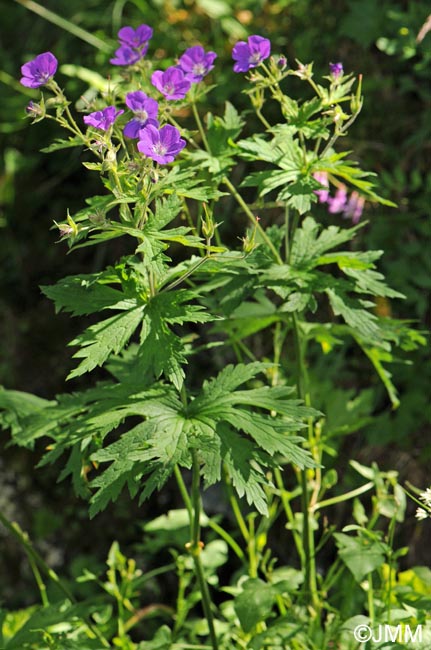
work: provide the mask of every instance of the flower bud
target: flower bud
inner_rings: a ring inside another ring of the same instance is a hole
[[[202,232],[204,236],[207,240],[211,239],[214,235],[216,225],[215,224],[212,215],[208,210],[207,204],[203,202],[203,208],[206,216],[202,220]]]
[[[33,101],[30,101],[25,110],[29,116],[33,118],[33,123],[40,121],[45,118],[46,112],[45,107],[45,103],[42,98],[39,104]]]
[[[343,64],[340,62],[336,62],[338,63],[331,63],[329,64],[330,74],[333,79],[336,80],[343,76],[344,72],[343,68]]]
[[[313,75],[312,66],[313,68],[313,63],[307,64],[302,64],[299,60],[295,60],[298,66],[299,67],[295,70],[290,71],[290,73],[304,80],[312,79]]]
[[[361,94],[362,88],[362,73],[358,77],[358,85],[356,93],[351,98],[351,105],[350,105],[352,113],[359,113],[362,107],[363,103],[363,99]]]
[[[79,227],[74,221],[68,212],[67,216],[66,223],[62,223],[58,224],[58,223],[54,221],[55,225],[58,227],[60,236],[62,238],[69,238],[73,240],[77,235],[79,231]]]
[[[115,170],[117,166],[117,163],[116,152],[114,149],[108,148],[106,152],[102,167],[103,172],[104,171]]]
[[[285,56],[284,55],[280,55],[277,61],[277,67],[282,70],[284,70],[287,66],[287,60]]]

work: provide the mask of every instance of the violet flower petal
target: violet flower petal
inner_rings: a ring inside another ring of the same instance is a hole
[[[191,86],[190,80],[185,77],[184,73],[180,68],[174,67],[170,67],[164,72],[157,70],[152,74],[151,83],[164,95],[167,100],[176,100],[184,98]]]
[[[117,110],[114,106],[108,106],[102,110],[93,112],[83,117],[83,120],[86,125],[91,126],[98,129],[103,131],[107,131],[113,124],[119,115],[125,112],[121,109]]]
[[[127,45],[132,48],[140,48],[143,46],[145,46],[152,37],[153,33],[153,29],[146,24],[142,24],[136,28],[136,30],[129,26],[126,26],[120,29],[118,33],[118,38],[121,44]]]
[[[116,50],[114,58],[110,59],[110,63],[114,65],[126,66],[134,64],[142,58],[141,53],[137,50],[133,49],[126,45],[122,45]]]
[[[243,41],[238,42],[234,47],[232,51],[232,56],[235,62],[233,68],[235,72],[246,72],[255,67],[261,64],[264,60],[270,56],[271,46],[270,40],[258,35],[253,35],[247,38],[247,43]]]
[[[57,71],[58,62],[55,56],[50,52],[45,52],[37,56],[32,60],[24,64],[21,68],[21,72],[23,76],[20,80],[20,83],[26,87],[35,88],[45,85],[50,81]]]
[[[148,125],[139,131],[139,140],[137,146],[139,151],[159,164],[167,164],[173,161],[176,156],[186,145],[186,141],[181,138],[179,130],[171,125],[164,125],[159,131],[152,125]]]
[[[214,68],[213,63],[217,55],[214,51],[206,52],[202,46],[198,45],[187,49],[178,61],[178,65],[183,71],[186,76],[192,83],[196,83],[202,81],[203,77],[207,74]]]

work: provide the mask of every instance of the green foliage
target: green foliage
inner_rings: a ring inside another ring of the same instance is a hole
[[[168,650],[176,648],[320,650],[333,644],[353,650],[352,631],[359,621],[429,621],[429,577],[418,569],[397,576],[398,562],[407,549],[394,549],[395,526],[405,521],[406,499],[396,472],[356,463],[349,445],[348,459],[359,477],[343,471],[343,438],[377,422],[372,410],[383,406],[371,370],[382,384],[394,409],[400,403],[394,366],[426,343],[413,319],[392,318],[391,311],[408,292],[388,287],[383,271],[385,241],[373,247],[365,224],[342,227],[336,212],[322,213],[319,174],[328,180],[330,190],[352,191],[351,197],[378,205],[379,215],[391,206],[394,187],[377,195],[374,172],[363,171],[367,154],[353,144],[350,130],[363,108],[362,77],[316,73],[311,63],[284,64],[275,53],[284,36],[273,42],[273,57],[251,70],[247,80],[215,69],[212,74],[218,85],[198,83],[180,103],[159,100],[159,124],[176,124],[188,146],[171,165],[158,164],[137,151],[135,140],[122,137],[127,113],[108,129],[84,129],[81,112],[123,106],[126,94],[138,88],[154,97],[149,58],[107,78],[85,61],[60,65],[58,75],[66,74],[68,94],[82,97],[74,104],[55,80],[46,86],[34,119],[41,129],[50,119],[67,130],[67,136],[43,147],[45,153],[85,151],[82,167],[102,184],[65,210],[55,209],[61,239],[87,263],[87,273],[66,270],[67,277],[41,289],[59,311],[83,319],[70,344],[79,363],[68,374],[74,388],[48,400],[8,388],[0,391],[0,419],[16,444],[45,451],[40,468],[64,458],[59,480],[70,477],[77,495],[89,501],[90,518],[132,498],[139,507],[147,499],[166,511],[165,497],[174,481],[185,508],[176,507],[141,525],[145,535],[140,562],[158,566],[145,573],[113,543],[108,555],[106,576],[90,566],[71,586],[48,568],[19,526],[0,515],[2,523],[27,554],[43,606],[3,615],[2,648],[121,648],[125,650]],[[139,21],[136,11],[161,24],[155,66],[166,68],[178,54],[169,41],[172,23],[192,19],[180,41],[197,40],[207,18],[216,18],[223,35],[247,38],[247,17],[230,2],[199,2],[194,14],[175,0],[166,19],[164,6],[136,1],[126,8]],[[33,2],[32,11],[92,47],[100,48],[98,66],[105,74],[111,45],[101,37],[108,26],[106,17],[86,6],[84,16],[93,15],[92,31]],[[325,10],[308,3],[290,3],[289,16],[322,14],[317,22],[325,45]],[[353,521],[337,533],[332,508],[351,501]],[[412,45],[399,48],[394,36],[376,42],[388,56],[409,57]],[[339,32],[350,36],[360,13],[355,2],[348,4]],[[255,17],[264,10],[269,32],[273,11],[267,4],[245,3]],[[254,111],[242,111],[236,80],[241,79]],[[117,1],[106,6],[118,28],[126,5]],[[171,598],[154,578],[169,571]],[[411,9],[390,20],[397,24],[421,16]],[[215,494],[217,515],[208,517],[203,512]],[[76,603],[73,592],[84,585],[89,597]],[[248,231],[236,216],[234,203],[248,221]],[[372,26],[383,25],[383,3]],[[89,246],[99,246],[93,260],[85,255]],[[274,3],[274,13],[284,20],[281,4]],[[158,567],[166,552],[174,562]],[[298,98],[295,83],[307,84]],[[419,490],[418,505],[426,505],[426,497]],[[330,548],[317,572],[323,548]],[[427,309],[415,299],[417,314]],[[224,43],[216,33],[221,59]],[[53,597],[43,580],[52,580]],[[213,604],[211,590],[221,588]],[[358,498],[372,493],[370,502]]]

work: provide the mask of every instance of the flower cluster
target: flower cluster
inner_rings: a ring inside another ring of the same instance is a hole
[[[176,100],[183,99],[191,87],[192,83],[199,83],[214,67],[213,63],[217,56],[215,52],[206,52],[202,46],[197,45],[189,48],[184,53],[179,59],[177,66],[172,66],[165,71],[157,70],[152,74],[151,82],[167,100]]]
[[[148,44],[153,34],[153,29],[143,23],[134,30],[132,27],[126,26],[120,29],[118,33],[118,38],[121,46],[116,50],[115,55],[110,61],[113,65],[124,66],[132,65],[136,63],[144,57],[148,49]]]
[[[346,186],[342,184],[337,188],[334,196],[330,196],[328,176],[326,172],[317,172],[312,175],[323,187],[314,191],[320,201],[318,202],[327,204],[329,214],[335,214],[342,213],[343,218],[350,218],[354,224],[358,223],[362,215],[365,202],[365,198],[355,191],[348,195]]]
[[[127,138],[138,140],[136,149],[159,164],[169,164],[187,144],[176,127],[166,124],[160,128],[158,116],[159,107],[158,102],[140,89],[128,93],[125,98],[125,104],[134,116],[125,124],[123,131]],[[212,51],[206,51],[200,44],[189,48],[178,58],[177,63],[164,71],[156,69],[151,76],[151,83],[167,101],[183,100],[193,84],[200,83],[213,68],[217,54]],[[111,60],[112,65],[125,66],[134,65],[144,57],[147,52],[153,29],[144,23],[135,29],[129,26],[122,27],[118,33],[119,46]],[[247,72],[263,63],[271,54],[271,43],[268,39],[258,35],[252,35],[245,41],[240,41],[233,48],[234,72]],[[326,202],[330,212],[342,212],[356,222],[361,216],[364,199],[354,191],[348,200],[344,186],[338,189],[335,197],[330,197],[327,179],[323,173],[315,176],[324,187],[320,190],[315,190],[320,202]],[[58,61],[50,51],[39,55],[33,60],[23,65],[21,83],[32,88],[36,88],[50,83],[57,71]],[[124,113],[124,109],[111,105],[83,116],[83,121],[86,125],[104,132],[109,132],[118,117]],[[331,75],[335,80],[343,74],[342,63],[330,64]],[[31,103],[28,108],[28,113],[41,119],[45,114],[39,106]],[[285,57],[280,57],[277,65],[283,69],[286,64]]]

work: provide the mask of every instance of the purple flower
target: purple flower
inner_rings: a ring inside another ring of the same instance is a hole
[[[342,185],[337,189],[335,196],[327,198],[328,208],[329,213],[333,214],[343,212],[346,206],[347,196],[346,186]]]
[[[337,79],[342,76],[344,71],[343,69],[343,65],[340,61],[336,63],[330,63],[329,65],[330,73],[333,79]]]
[[[107,131],[112,125],[115,122],[116,118],[124,112],[122,109],[118,110],[113,106],[109,106],[100,111],[93,112],[83,117],[84,123],[90,126],[92,126],[103,131]]]
[[[158,107],[158,103],[155,99],[150,98],[142,91],[134,91],[126,95],[125,103],[129,109],[133,112],[135,117],[127,123],[124,129],[124,136],[131,138],[137,138],[139,130],[143,128],[148,124],[152,124],[157,128],[159,124],[157,119]]]
[[[153,73],[151,79],[152,84],[164,95],[167,100],[172,100],[183,99],[191,86],[190,80],[185,77],[184,73],[180,68],[174,67],[170,67],[164,72],[158,70]]]
[[[214,68],[213,63],[217,55],[214,51],[206,52],[202,46],[198,45],[187,49],[178,61],[178,65],[189,80],[193,83],[200,82],[207,73]]]
[[[232,51],[232,56],[235,62],[233,68],[234,72],[246,72],[257,66],[270,56],[271,44],[269,40],[263,37],[256,35],[248,37],[247,42],[243,41],[238,42],[234,47]]]
[[[350,218],[355,225],[359,220],[362,215],[363,209],[365,202],[365,198],[355,191],[353,191],[350,196],[348,201],[344,208],[343,213],[343,218]]]
[[[144,57],[148,49],[148,42],[151,38],[153,34],[153,29],[142,23],[136,30],[128,26],[121,28],[118,33],[118,38],[121,46],[116,50],[114,58],[109,61],[114,65],[120,65],[125,66],[132,65]]]
[[[148,47],[148,42],[151,38],[153,34],[153,29],[145,24],[141,24],[135,31],[132,27],[126,26],[120,29],[118,33],[118,39],[122,45],[126,45],[132,48],[145,49],[144,55]]]
[[[323,172],[317,172],[313,174],[314,179],[320,183],[325,189],[314,190],[314,192],[317,196],[320,203],[327,203],[329,196],[329,184],[328,177],[327,173],[322,171]]]
[[[159,130],[154,126],[150,124],[139,131],[139,140],[137,146],[139,151],[146,156],[163,165],[172,162],[176,156],[186,145],[186,141],[180,137],[180,133],[178,129],[169,124],[165,125]]]
[[[125,66],[132,65],[141,59],[141,55],[139,51],[131,48],[126,45],[122,45],[116,50],[114,58],[110,59],[110,63],[114,65],[118,65]]]
[[[47,84],[55,74],[58,66],[58,62],[55,56],[50,52],[45,52],[37,56],[32,60],[21,67],[21,72],[23,76],[20,80],[20,83],[25,86],[32,88],[36,88]]]

